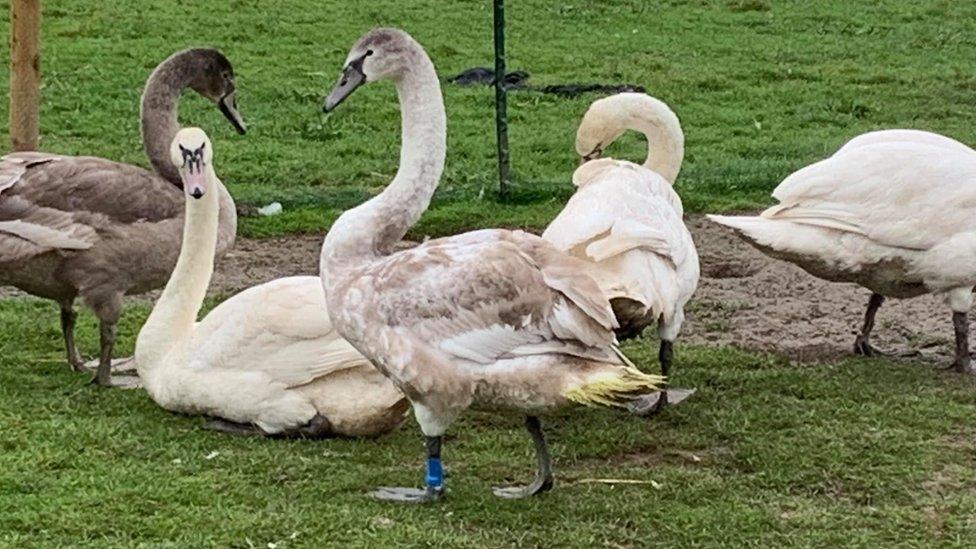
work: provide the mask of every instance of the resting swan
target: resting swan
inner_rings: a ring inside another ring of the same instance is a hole
[[[202,129],[182,129],[174,139],[171,153],[174,166],[178,166],[184,182],[186,219],[183,230],[183,244],[173,274],[138,336],[135,354],[136,367],[149,395],[162,407],[172,411],[218,417],[207,426],[224,432],[314,436],[376,436],[395,428],[404,418],[409,406],[399,391],[333,329],[327,317],[323,290],[319,277],[289,277],[247,289],[220,304],[199,323],[195,323],[213,271],[215,246],[218,238],[218,216],[223,185],[214,173],[212,145]]]
[[[165,284],[179,253],[183,209],[180,177],[169,161],[169,147],[177,130],[177,105],[183,89],[191,88],[215,103],[241,134],[246,128],[236,108],[234,76],[230,61],[214,49],[190,49],[176,53],[161,63],[149,77],[141,101],[141,128],[144,149],[155,171],[95,157],[76,157],[36,152],[15,153],[0,157],[0,284],[12,285],[32,295],[58,301],[61,311],[61,326],[69,364],[78,371],[85,368],[74,342],[74,301],[79,296],[92,308],[100,322],[100,353],[95,381],[104,387],[125,381],[111,376],[111,355],[124,295],[149,291]],[[236,212],[230,195],[223,192],[218,255],[225,253],[235,242]]]
[[[550,460],[538,415],[572,403],[626,406],[636,397],[657,390],[662,378],[640,372],[616,349],[614,312],[584,262],[562,253],[539,237],[519,231],[486,230],[433,240],[409,250],[394,253],[394,246],[426,209],[444,168],[446,120],[437,74],[422,46],[401,30],[380,28],[365,34],[352,48],[338,82],[323,106],[328,113],[365,81],[392,79],[397,89],[402,115],[401,161],[396,176],[381,194],[340,216],[324,240],[320,266],[329,312],[337,330],[397,385],[409,399],[427,442],[427,480],[425,489],[382,488],[372,495],[384,499],[418,502],[437,500],[444,493],[440,453],[442,436],[459,413],[470,407],[522,412],[535,445],[539,469],[533,482],[527,487],[495,489],[500,497],[526,497],[552,487]]]
[[[772,193],[779,203],[755,217],[709,216],[713,221],[732,228],[742,238],[770,256],[792,262],[813,275],[831,281],[857,283],[872,291],[861,332],[855,340],[855,353],[871,355],[877,352],[869,342],[877,311],[885,297],[907,298],[929,293],[944,294],[953,315],[956,342],[954,368],[961,373],[976,373],[970,361],[968,337],[968,313],[976,280],[976,216],[972,215],[976,198],[976,151],[950,138],[927,132],[911,130],[887,130],[868,133],[851,140],[831,157],[804,168],[787,177]]]
[[[678,118],[665,103],[643,93],[623,93],[595,101],[586,112],[577,132],[576,149],[584,162],[572,176],[578,189],[562,211],[549,225],[542,236],[561,250],[595,265],[591,272],[609,299],[620,327],[616,335],[622,339],[639,336],[645,327],[656,323],[660,340],[659,359],[663,376],[669,376],[673,353],[672,346],[684,320],[684,307],[696,289],[699,278],[699,260],[691,235],[682,221],[683,210],[680,198],[672,187],[682,162],[684,141]],[[606,158],[594,159],[626,130],[637,130],[647,137],[649,149],[644,165]],[[668,393],[665,389],[647,412],[655,412],[668,403]]]

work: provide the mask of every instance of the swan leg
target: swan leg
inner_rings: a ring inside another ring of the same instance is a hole
[[[885,301],[885,297],[876,293],[872,293],[869,301],[861,331],[856,337],[854,345],[854,353],[858,355],[869,357],[885,356],[892,357],[907,357],[916,356],[920,353],[916,350],[896,351],[881,349],[870,344],[870,335],[874,328],[876,315],[878,310]]]
[[[98,367],[92,382],[102,387],[123,388],[128,389],[139,388],[142,386],[141,381],[137,376],[125,375],[127,376],[112,376],[112,361],[111,357],[114,345],[116,334],[116,326],[114,321],[102,321],[100,324],[100,346],[101,348]]]
[[[443,472],[440,460],[440,453],[442,436],[427,436],[425,444],[427,455],[427,465],[426,484],[425,488],[380,487],[368,495],[380,500],[419,504],[437,501],[444,496]]]
[[[93,382],[101,386],[111,386],[111,357],[114,346],[115,338],[115,326],[114,322],[101,321],[100,324],[100,351],[99,364]]]
[[[94,311],[99,320],[100,336],[100,350],[97,369],[92,383],[105,387],[132,388],[141,387],[141,382],[137,376],[112,376],[112,355],[116,338],[116,326],[120,316],[122,303],[122,293],[116,293],[102,294],[96,293],[85,298]]]
[[[969,328],[968,313],[962,312],[953,312],[953,321],[955,336],[955,359],[953,363],[954,370],[959,373],[970,374],[976,374],[976,368],[974,368],[970,355],[969,346]]]
[[[662,390],[636,398],[629,407],[630,411],[637,415],[648,417],[658,414],[669,402],[668,380],[673,362],[673,342],[663,339],[660,343],[658,355],[662,375],[665,379]],[[688,391],[677,389],[680,395],[674,404],[676,404],[695,391]]]
[[[532,437],[534,443],[538,465],[536,476],[528,486],[498,487],[493,488],[493,493],[498,497],[506,499],[513,499],[529,497],[548,491],[553,487],[553,476],[551,466],[551,459],[546,441],[542,432],[540,420],[534,416],[525,416],[525,426]]]
[[[673,363],[673,342],[666,340],[661,340],[658,355],[661,371],[661,375],[665,378],[663,384],[660,396],[651,415],[660,412],[662,408],[668,405],[668,386],[670,375],[671,367]]]
[[[76,371],[83,371],[84,367],[84,363],[77,349],[74,338],[74,332],[77,313],[73,309],[73,299],[69,299],[59,302],[60,308],[60,322],[67,354],[67,360],[70,366]]]
[[[860,355],[870,357],[878,355],[878,350],[871,346],[870,341],[870,335],[874,327],[876,314],[878,310],[885,300],[884,296],[873,292],[870,296],[861,331],[856,337],[854,345],[854,353]]]

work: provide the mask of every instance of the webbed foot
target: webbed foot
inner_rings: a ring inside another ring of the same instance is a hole
[[[863,335],[858,335],[855,340],[853,351],[856,355],[868,357],[881,357],[904,358],[918,356],[921,352],[912,349],[906,350],[895,350],[880,348],[871,345]]]
[[[332,425],[326,417],[318,412],[309,422],[299,427],[283,431],[273,436],[280,438],[326,438],[336,436]]]
[[[670,388],[665,390],[651,393],[644,395],[633,400],[628,406],[629,411],[636,415],[647,417],[653,416],[661,412],[664,407],[677,405],[695,393],[698,390],[694,388],[687,389],[681,388]]]
[[[131,389],[138,389],[143,387],[142,381],[139,377],[134,375],[114,376],[110,376],[106,379],[100,380],[97,375],[91,379],[90,383],[102,387],[108,388]]]
[[[444,497],[444,491],[443,487],[431,487],[429,486],[424,489],[397,487],[381,487],[367,494],[371,497],[380,500],[416,504],[423,504],[437,501]]]
[[[204,429],[222,433],[243,436],[265,436],[266,434],[263,430],[256,426],[251,424],[244,424],[231,421],[220,418],[215,418],[206,422],[203,427]]]
[[[136,368],[134,356],[111,359],[111,370],[113,373],[134,372]],[[82,363],[79,358],[79,363],[71,365],[78,371],[96,372],[99,365],[99,359],[94,359]]]
[[[519,499],[537,495],[552,489],[554,482],[551,475],[544,477],[536,477],[530,485],[522,486],[500,487],[493,487],[492,490],[494,495],[500,498],[507,499]]]

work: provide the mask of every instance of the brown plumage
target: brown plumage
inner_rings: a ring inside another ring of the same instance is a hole
[[[168,148],[178,128],[177,105],[181,92],[189,87],[216,103],[241,134],[245,130],[234,101],[234,79],[231,64],[220,52],[212,49],[192,49],[178,52],[159,65],[149,78],[142,99],[142,134],[145,151],[158,173],[135,166],[95,157],[76,157],[36,152],[15,153],[0,158],[0,284],[11,285],[36,296],[58,301],[69,364],[80,370],[84,366],[73,342],[74,300],[80,296],[100,320],[101,349],[96,380],[101,385],[111,385],[111,357],[115,329],[124,295],[144,292],[164,285],[177,259],[181,241],[184,201],[179,175],[172,169]],[[218,255],[232,247],[236,232],[236,212],[230,195],[222,187]]]

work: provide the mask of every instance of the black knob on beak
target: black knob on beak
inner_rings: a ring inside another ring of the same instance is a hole
[[[192,191],[191,195],[196,199],[198,199],[202,197],[204,193],[203,193],[202,189],[197,188]]]

